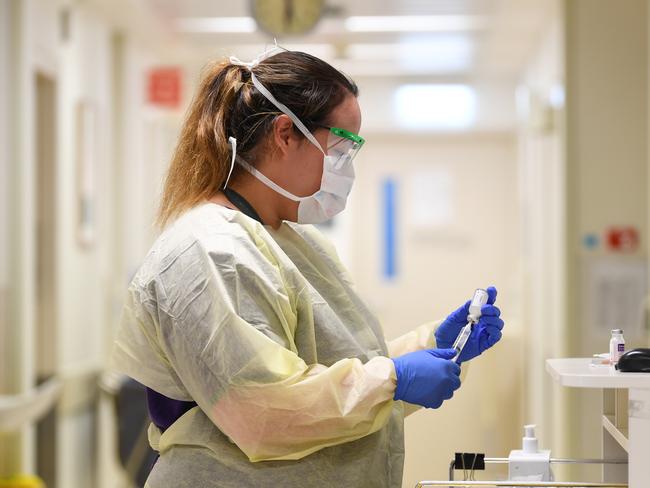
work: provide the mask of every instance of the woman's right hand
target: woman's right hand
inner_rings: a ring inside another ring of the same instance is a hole
[[[451,360],[456,354],[455,349],[428,349],[409,353],[392,359],[394,363],[397,377],[397,385],[394,396],[394,400],[401,400],[429,408],[439,408],[444,400],[448,400],[453,396],[453,392],[460,387],[460,366]]]

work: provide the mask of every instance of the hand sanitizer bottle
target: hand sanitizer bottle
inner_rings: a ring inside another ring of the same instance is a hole
[[[522,449],[511,451],[509,457],[509,476],[508,480],[525,481],[553,481],[553,476],[550,467],[550,450],[539,450],[537,438],[535,436],[535,425],[524,425],[524,436],[522,440]]]

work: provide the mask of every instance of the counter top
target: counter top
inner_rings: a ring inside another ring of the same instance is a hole
[[[546,370],[560,385],[570,387],[593,388],[645,388],[650,389],[650,373],[622,373],[607,365],[591,366],[591,358],[560,358],[546,360]]]

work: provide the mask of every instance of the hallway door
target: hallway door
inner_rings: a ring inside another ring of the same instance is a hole
[[[57,206],[56,191],[57,178],[56,143],[57,123],[56,108],[56,80],[41,74],[36,74],[36,117],[35,122],[36,144],[36,227],[35,231],[36,239],[36,308],[35,341],[37,382],[40,384],[56,374],[57,339],[56,308],[57,271],[56,258],[56,210]],[[37,472],[49,488],[56,487],[56,409],[52,409],[37,425]]]

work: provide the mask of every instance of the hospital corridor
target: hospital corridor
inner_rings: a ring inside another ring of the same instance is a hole
[[[4,0],[0,0],[0,488],[316,487],[320,488],[533,487],[650,488],[650,0]]]

